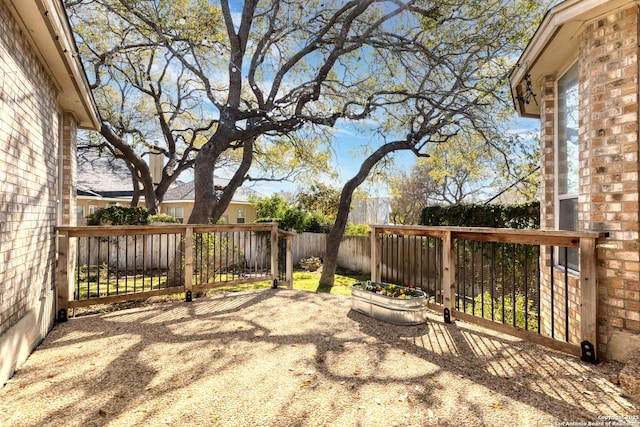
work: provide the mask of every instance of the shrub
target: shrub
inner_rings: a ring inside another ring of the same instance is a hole
[[[149,225],[149,213],[145,208],[141,207],[112,206],[103,209],[99,209],[88,218],[87,225]]]
[[[178,219],[167,214],[166,214],[160,213],[162,214],[158,214],[149,216],[149,221],[152,223],[180,223],[182,222]]]
[[[300,266],[307,271],[311,272],[316,271],[321,267],[322,267],[322,262],[320,258],[316,257],[309,257],[300,260],[299,263]]]
[[[370,232],[370,228],[367,224],[363,224],[355,225],[352,222],[348,223],[345,229],[345,235],[360,236],[368,236]]]
[[[332,227],[332,223],[328,221],[318,214],[314,213],[307,216],[304,221],[303,230],[304,232],[319,233],[329,233]]]
[[[424,208],[421,215],[420,225],[435,226],[457,226],[503,228],[516,228],[520,229],[529,228],[539,229],[540,219],[540,207],[539,202],[532,202],[523,204],[509,205],[487,204],[460,204],[448,206],[429,206]]]
[[[294,230],[300,233],[304,231],[304,226],[305,220],[308,215],[306,211],[299,207],[293,207],[286,210],[281,220],[279,220],[279,225],[282,229],[287,230]]]
[[[467,303],[463,311],[474,314],[475,316],[482,317],[506,324],[513,325],[514,321],[513,301],[511,296],[505,295],[504,298],[491,298],[491,294],[486,290],[483,294],[477,295],[474,299],[474,304]],[[524,329],[535,331],[538,329],[538,323],[537,314],[533,306],[534,302],[530,299],[527,300],[527,306],[525,311],[525,298],[521,295],[516,295],[515,308],[515,326]]]

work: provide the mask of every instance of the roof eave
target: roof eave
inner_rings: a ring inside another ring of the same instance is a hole
[[[527,91],[527,77],[530,82],[530,88],[539,100],[539,90],[542,79],[545,75],[556,74],[560,73],[574,61],[577,56],[578,48],[578,35],[583,27],[594,20],[619,9],[640,4],[639,0],[566,0],[548,11],[543,20],[520,57],[510,76],[510,83],[513,102],[518,114],[523,117],[540,117],[540,105],[531,98],[527,104],[523,96]]]
[[[10,10],[30,41],[34,50],[51,76],[58,89],[58,102],[63,110],[74,115],[80,128],[98,130],[100,126],[99,113],[92,94],[84,69],[80,60],[77,47],[70,24],[61,0],[8,0]]]

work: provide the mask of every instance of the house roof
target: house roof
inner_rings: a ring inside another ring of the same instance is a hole
[[[195,186],[193,181],[182,183],[173,186],[165,193],[164,202],[183,201],[193,201],[195,198]],[[247,187],[239,187],[234,194],[232,201],[234,203],[249,203],[249,197],[253,195],[259,196],[259,193]],[[230,180],[218,177],[215,177],[214,181],[215,187],[221,187],[228,184]]]
[[[93,150],[78,150],[77,192],[78,196],[112,198],[131,198],[133,194],[133,186],[130,172],[124,161],[106,153],[101,155]],[[165,194],[162,202],[191,201],[195,200],[194,181],[183,183],[179,181],[173,184]],[[235,192],[232,202],[237,203],[248,203],[249,196],[260,194],[249,188],[241,187]],[[229,180],[215,176],[214,184],[218,187],[227,185]]]
[[[636,0],[566,0],[548,11],[518,61],[510,76],[510,81],[513,100],[518,113],[525,117],[540,117],[540,105],[531,98],[528,103],[523,99],[527,92],[527,86],[539,97],[539,89],[543,76],[551,74],[558,74],[563,71],[577,58],[578,50],[579,35],[584,27],[594,20],[599,19],[613,11],[631,6],[636,4]]]
[[[61,0],[6,0],[10,11],[24,31],[32,46],[59,89],[58,102],[63,109],[74,114],[81,128],[96,130],[100,127],[99,113],[89,86],[85,71],[79,58],[78,50],[68,18]]]
[[[92,150],[78,150],[77,177],[77,185],[78,195],[83,196],[92,196],[114,198],[131,197],[133,194],[133,186],[130,172],[123,160],[116,158],[109,154],[105,154],[101,155]]]

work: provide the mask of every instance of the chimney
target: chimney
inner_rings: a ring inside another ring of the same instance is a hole
[[[152,150],[149,154],[149,165],[152,181],[155,189],[158,185],[162,177],[162,172],[164,165],[164,156],[161,152]]]

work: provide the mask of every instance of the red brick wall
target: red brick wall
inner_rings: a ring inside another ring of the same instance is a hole
[[[76,119],[72,114],[63,112],[58,103],[58,88],[30,42],[31,37],[23,32],[4,2],[0,2],[0,387],[53,327],[56,309],[56,239],[55,226],[59,224],[71,224],[75,221]]]
[[[602,241],[598,251],[599,263],[599,340],[604,349],[613,331],[640,332],[640,295],[639,282],[640,250],[638,244],[639,219],[638,214],[638,33],[638,9],[634,7],[608,15],[586,27],[582,35],[580,52],[581,110],[583,132],[581,138],[581,198],[580,202],[581,226],[586,229],[610,232],[610,237]]]
[[[55,274],[55,245],[54,228],[56,224],[58,191],[57,186],[59,122],[55,87],[44,68],[4,4],[0,2],[0,181],[1,185],[0,198],[0,334],[14,324],[28,312],[35,302],[52,291]]]
[[[580,160],[579,228],[583,230],[609,232],[609,238],[600,240],[598,251],[598,343],[601,356],[606,355],[608,342],[614,332],[640,333],[640,250],[638,242],[639,221],[638,184],[638,55],[638,9],[633,7],[612,13],[584,27],[579,35],[580,44],[579,53],[580,127],[579,134]],[[558,76],[549,75],[541,83],[541,163],[544,179],[542,184],[541,227],[554,229],[554,181],[555,81]],[[548,264],[548,253],[543,252],[543,263]]]

